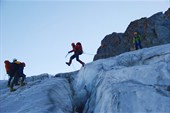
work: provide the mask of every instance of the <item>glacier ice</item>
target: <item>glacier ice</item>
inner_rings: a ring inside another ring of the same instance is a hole
[[[45,75],[37,77],[31,77],[26,79],[28,83],[26,86],[19,88],[16,92],[10,93],[8,88],[6,86],[6,81],[0,81],[0,108],[1,112],[6,113],[39,113],[37,112],[46,113],[72,113],[76,112],[83,113],[169,113],[170,109],[170,93],[169,89],[170,85],[170,43],[165,45],[157,46],[149,48],[145,48],[140,50],[135,51],[127,52],[118,56],[105,59],[98,60],[87,64],[78,71],[73,72],[69,73],[64,73],[56,74],[55,77],[50,77]]]

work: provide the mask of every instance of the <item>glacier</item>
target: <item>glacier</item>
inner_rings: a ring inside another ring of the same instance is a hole
[[[149,48],[145,48],[140,50],[128,52],[122,54],[115,57],[108,58],[95,61],[87,64],[79,70],[74,72],[66,73],[61,73],[51,76],[47,74],[43,74],[38,76],[28,77],[27,79],[27,83],[24,87],[20,87],[14,92],[10,92],[6,85],[7,85],[7,81],[0,81],[0,112],[5,113],[169,113],[170,111],[170,43],[165,45],[157,46]]]
[[[4,88],[7,87],[5,81],[2,82],[0,88],[1,88],[0,95],[0,104],[1,102],[0,109],[0,113],[71,113],[73,108],[72,104],[73,100],[72,100],[70,87],[68,81],[65,79],[60,78],[52,79],[48,74],[44,74],[37,77],[35,76],[36,77],[27,78],[27,84],[23,87],[18,88],[17,91],[13,92],[9,92],[9,89]]]

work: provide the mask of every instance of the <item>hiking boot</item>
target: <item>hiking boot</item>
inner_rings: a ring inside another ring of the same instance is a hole
[[[85,64],[86,63],[82,63],[83,68]]]
[[[66,62],[67,65],[70,66],[70,63]]]
[[[17,90],[10,87],[10,92],[13,92]]]

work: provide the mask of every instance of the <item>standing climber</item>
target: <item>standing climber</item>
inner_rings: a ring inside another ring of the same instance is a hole
[[[142,49],[141,43],[141,39],[142,39],[141,35],[140,35],[136,32],[134,32],[133,43],[135,50]]]
[[[75,52],[74,53],[70,58],[69,62],[66,62],[67,65],[70,66],[72,62],[72,61],[75,57],[77,61],[82,64],[83,67],[85,63],[83,62],[79,59],[79,54],[80,56],[83,52],[82,46],[80,42],[77,42],[76,45],[73,43],[71,44],[73,49],[67,53]]]

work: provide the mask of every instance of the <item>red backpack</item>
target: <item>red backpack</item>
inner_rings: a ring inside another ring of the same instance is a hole
[[[6,72],[8,75],[10,68],[10,62],[7,60],[4,61],[5,65]]]
[[[80,42],[79,41],[76,45],[76,51],[81,55],[83,52],[82,46]]]

